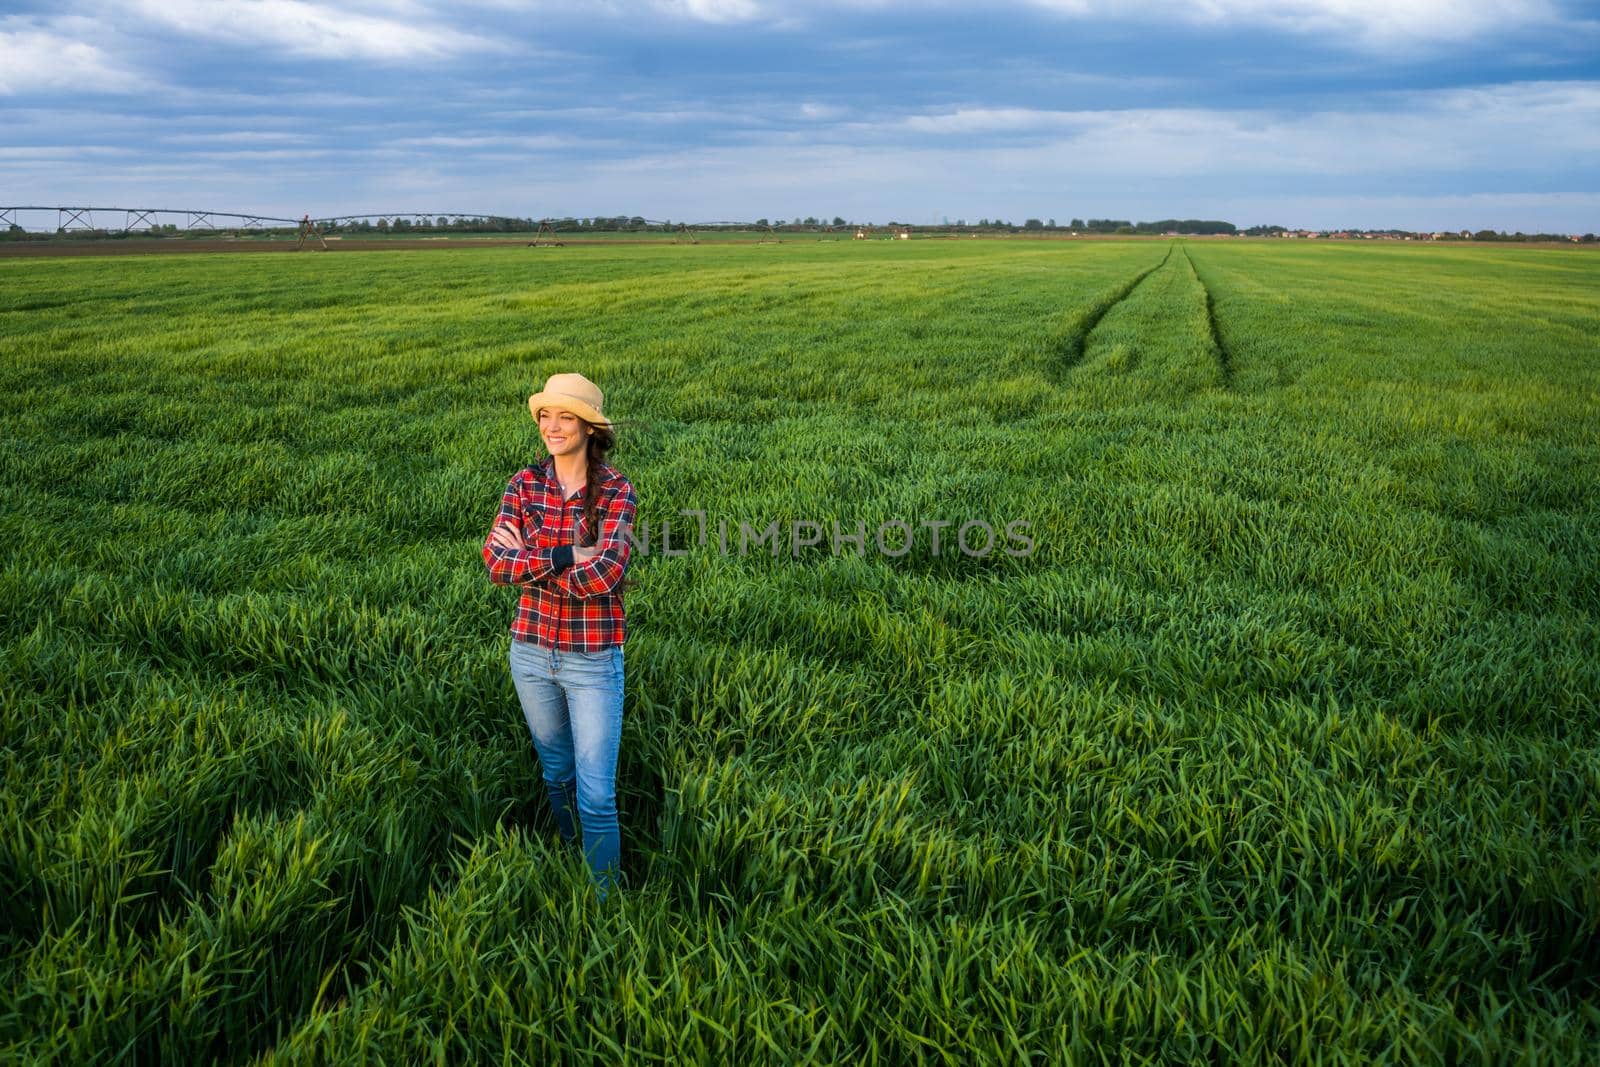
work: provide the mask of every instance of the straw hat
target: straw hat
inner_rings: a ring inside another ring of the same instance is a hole
[[[603,398],[602,391],[584,376],[576,373],[558,373],[550,376],[541,391],[529,397],[528,405],[532,416],[537,420],[539,408],[546,407],[570,412],[592,424],[609,428],[611,422],[602,414]]]

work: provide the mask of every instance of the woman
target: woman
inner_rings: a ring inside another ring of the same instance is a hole
[[[581,826],[585,856],[601,899],[618,880],[621,856],[614,783],[623,712],[623,644],[626,626],[621,593],[637,499],[630,483],[603,459],[616,442],[612,425],[602,412],[603,394],[581,374],[553,374],[528,403],[549,454],[540,464],[518,471],[505,490],[496,520],[482,550],[491,581],[523,589],[511,629],[510,664],[512,678],[537,751],[552,809],[563,841],[573,843]]]

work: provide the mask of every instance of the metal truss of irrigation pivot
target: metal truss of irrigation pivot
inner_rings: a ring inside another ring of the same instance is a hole
[[[490,222],[529,220],[477,213],[429,212],[393,212],[330,216],[277,217],[263,214],[190,209],[139,207],[0,205],[0,230],[14,228],[32,232],[90,232],[123,233],[170,228],[179,232],[213,232],[247,230],[292,230],[308,223],[323,234],[367,220],[387,219],[432,227],[438,218],[479,219]]]
[[[257,214],[190,209],[17,205],[0,207],[0,230],[17,229],[29,232],[82,233],[132,233],[138,231],[209,232],[301,229],[301,237],[330,234],[374,221],[402,222],[420,228],[434,228],[441,217],[456,225],[469,220],[492,224],[511,222],[529,226],[534,219],[470,212],[386,212],[292,218]],[[637,216],[595,216],[541,218],[532,245],[560,245],[559,234],[574,224],[592,232],[596,222],[624,222],[623,228],[655,228],[670,232],[675,243],[698,243],[698,232],[713,230],[761,231],[760,243],[782,242],[778,230],[769,223],[725,220],[689,223],[647,219]]]
[[[189,209],[17,205],[0,207],[0,229],[16,228],[32,232],[96,232],[125,233],[140,230],[159,230],[169,226],[176,230],[188,232],[217,232],[227,230],[275,229],[295,226],[300,220],[262,215]]]

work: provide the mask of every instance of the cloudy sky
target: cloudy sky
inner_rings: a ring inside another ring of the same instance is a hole
[[[121,0],[117,3],[0,1],[0,203],[206,208],[282,215],[423,212],[540,216],[622,214],[686,221],[842,215],[855,221],[1198,217],[1295,226],[1600,232],[1600,3],[1538,0],[1032,0],[963,3],[829,0]]]

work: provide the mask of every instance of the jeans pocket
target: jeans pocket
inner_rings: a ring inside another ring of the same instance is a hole
[[[622,661],[619,647],[589,651],[577,651],[561,653],[563,672],[573,684],[607,688],[620,688],[623,671]]]

